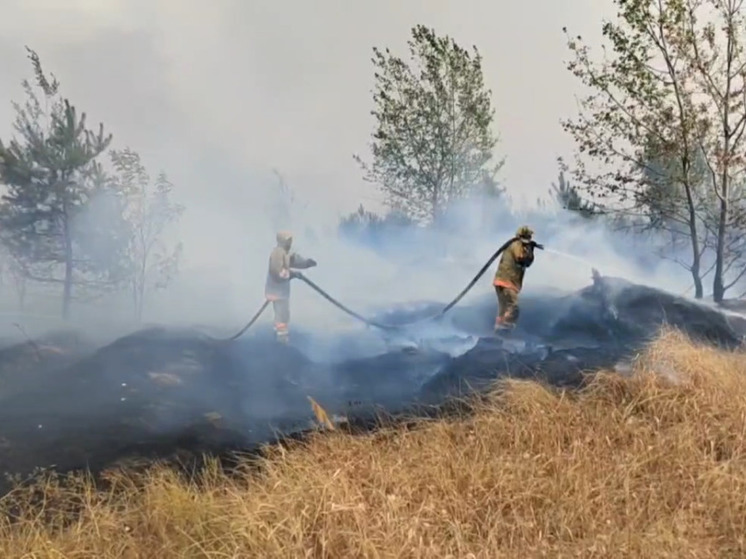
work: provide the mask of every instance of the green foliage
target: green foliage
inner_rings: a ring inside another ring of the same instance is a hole
[[[340,219],[338,230],[341,235],[349,239],[365,243],[380,243],[395,237],[414,225],[413,221],[397,211],[391,211],[382,216],[365,209],[362,203],[356,211]]]
[[[411,62],[407,63],[388,49],[374,48],[375,86],[373,97],[375,108],[372,113],[377,122],[372,144],[372,164],[367,164],[357,157],[367,180],[377,183],[382,190],[390,207],[420,222],[434,222],[447,208],[450,202],[465,197],[476,187],[488,187],[493,196],[501,194],[493,179],[504,161],[493,162],[493,152],[498,140],[492,131],[494,113],[491,103],[491,93],[485,86],[482,71],[482,59],[476,48],[469,51],[461,47],[450,37],[438,37],[432,29],[420,25],[413,27],[408,44]]]
[[[549,193],[556,203],[563,209],[574,213],[586,219],[589,219],[597,214],[594,205],[583,198],[576,187],[572,185],[565,177],[564,170],[561,170],[558,176],[558,182],[552,184]]]
[[[360,229],[379,226],[384,222],[384,218],[373,212],[365,209],[362,203],[360,204],[357,210],[348,215],[341,218],[340,223],[340,229],[343,233],[355,229]]]
[[[567,66],[591,92],[581,101],[581,116],[562,123],[578,144],[576,179],[581,188],[601,199],[607,209],[640,219],[650,228],[670,234],[673,247],[688,245],[689,259],[675,258],[692,272],[696,297],[703,297],[702,278],[713,272],[713,298],[720,303],[726,291],[746,276],[746,245],[737,241],[746,233],[745,196],[742,173],[746,170],[746,54],[743,41],[744,28],[743,0],[614,0],[619,10],[615,22],[604,22],[603,33],[610,48],[601,62],[593,62],[580,37],[567,39],[574,58]]]
[[[646,0],[614,0],[619,9],[617,22],[604,22],[603,35],[610,47],[601,62],[594,62],[580,37],[568,38],[568,45],[575,58],[567,66],[591,92],[581,100],[581,112],[578,118],[565,120],[563,126],[577,143],[580,156],[574,174],[579,187],[614,209],[644,212],[648,209],[648,176],[652,170],[647,164],[648,148],[654,144],[659,157],[665,157],[670,169],[677,168],[676,181],[689,183],[688,169],[684,168],[685,157],[691,158],[701,136],[701,126],[693,97],[692,80],[683,62],[677,58],[677,49],[669,44],[672,36],[684,33],[681,21],[683,2],[653,2]],[[590,169],[587,163],[590,158],[598,169]],[[662,11],[656,11],[653,5],[660,5]]]
[[[63,285],[63,316],[68,317],[74,284],[77,293],[100,294],[126,285],[131,290],[137,319],[141,318],[147,291],[166,287],[178,271],[182,248],[180,243],[166,243],[165,236],[168,226],[178,221],[184,207],[171,201],[173,186],[163,172],[152,181],[137,153],[128,148],[110,152],[114,175],[107,174],[98,160],[111,144],[111,135],[106,135],[101,124],[96,132],[87,128],[85,114],[79,115],[74,105],[59,96],[59,83],[53,76],[47,78],[37,54],[28,49],[35,78],[34,84],[25,79],[22,83],[26,96],[25,104],[14,103],[16,136],[7,144],[0,142],[0,182],[8,187],[0,205],[0,231],[4,267],[11,276],[22,307],[25,297],[27,280]]]
[[[690,258],[683,263],[692,273],[696,296],[702,297],[702,260],[708,245],[703,239],[708,232],[712,190],[711,173],[702,172],[706,168],[719,167],[720,163],[711,157],[706,147],[718,134],[718,109],[707,103],[718,71],[713,63],[702,58],[703,50],[716,48],[711,39],[715,29],[699,19],[732,0],[615,0],[618,11],[616,20],[603,23],[603,35],[608,46],[602,61],[592,61],[589,50],[580,37],[568,37],[568,45],[574,56],[567,67],[590,92],[581,101],[580,116],[563,122],[563,128],[571,134],[578,148],[574,176],[578,188],[595,199],[604,209],[670,234],[675,243],[683,238],[689,245]]]
[[[106,265],[87,258],[79,243],[81,236],[76,229],[76,220],[92,197],[102,188],[101,170],[95,163],[98,156],[107,149],[112,137],[104,133],[103,124],[95,132],[86,128],[86,114],[80,114],[68,100],[59,98],[59,84],[56,79],[48,80],[44,74],[38,55],[29,49],[29,55],[36,78],[36,88],[42,92],[42,101],[28,80],[22,83],[28,99],[24,105],[14,104],[16,115],[14,126],[17,135],[8,143],[0,142],[0,181],[8,187],[0,205],[0,228],[3,242],[16,259],[23,262],[23,268],[32,279],[63,284],[63,316],[68,317],[73,284],[93,284],[82,275],[93,273],[106,276]]]

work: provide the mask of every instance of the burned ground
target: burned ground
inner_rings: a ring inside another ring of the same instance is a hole
[[[348,348],[344,360],[310,360],[299,348],[314,343],[314,333],[298,332],[298,347],[275,344],[263,329],[227,344],[198,331],[152,328],[134,333],[97,349],[75,335],[64,333],[0,349],[0,472],[26,474],[36,468],[55,468],[62,471],[85,467],[95,471],[131,457],[158,458],[249,449],[283,434],[308,430],[313,419],[309,395],[331,413],[362,420],[382,410],[390,413],[409,412],[484,388],[501,376],[540,378],[552,383],[573,387],[583,382],[583,372],[614,367],[632,357],[665,323],[683,330],[693,338],[731,348],[741,343],[740,321],[730,321],[715,310],[660,291],[607,277],[592,286],[565,296],[532,296],[529,291],[523,298],[520,328],[505,342],[490,336],[494,315],[494,299],[486,297],[457,308],[437,324],[405,328],[387,339],[391,351],[363,352],[362,335],[349,334],[337,344]],[[438,306],[424,305],[385,312],[386,321],[404,324],[429,313]],[[361,349],[358,358],[350,348]]]

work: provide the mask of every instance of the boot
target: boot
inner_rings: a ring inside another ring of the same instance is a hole
[[[289,342],[289,333],[287,332],[277,332],[276,335],[276,341],[282,344],[287,345]]]
[[[494,328],[494,332],[497,334],[505,334],[509,332],[513,329],[513,325],[507,322],[502,318],[498,317],[495,323]]]

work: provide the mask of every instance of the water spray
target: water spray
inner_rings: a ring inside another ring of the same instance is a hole
[[[594,282],[597,281],[600,276],[594,264],[588,260],[571,253],[549,248],[545,252],[574,261],[587,267],[591,271]],[[612,268],[617,277],[638,283],[643,283],[646,281],[642,278],[634,277],[630,278],[627,274],[616,268]],[[685,296],[694,286],[687,287],[687,289],[680,293],[681,296]]]
[[[574,254],[568,253],[554,249],[549,248],[544,250],[548,253],[573,260],[586,266],[590,269],[594,269],[594,265],[589,261]]]

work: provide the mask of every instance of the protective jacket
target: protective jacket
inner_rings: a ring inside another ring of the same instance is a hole
[[[502,255],[494,278],[494,285],[498,287],[505,287],[519,292],[522,288],[523,280],[526,268],[530,267],[534,260],[534,250],[530,239],[522,238],[512,242]]]
[[[277,234],[277,245],[270,254],[265,290],[265,297],[269,300],[273,301],[290,298],[290,269],[306,269],[314,266],[316,262],[312,259],[307,259],[296,253],[289,251],[292,244],[292,235],[288,233],[282,232]]]

